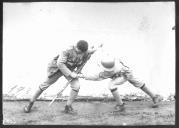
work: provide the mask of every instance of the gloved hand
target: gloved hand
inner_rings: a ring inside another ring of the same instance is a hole
[[[81,73],[76,75],[78,76],[76,77],[80,78],[84,78],[85,76]]]

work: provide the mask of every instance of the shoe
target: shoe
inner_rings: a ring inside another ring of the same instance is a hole
[[[29,102],[29,105],[24,107],[24,111],[25,113],[29,113],[33,105],[32,101],[30,104]]]
[[[160,99],[156,96],[152,98],[153,102],[153,106],[151,107],[155,108],[158,107],[159,100]]]
[[[113,108],[115,109],[114,112],[120,112],[125,111],[125,104],[123,103],[122,105],[118,105],[118,104]]]
[[[65,113],[73,114],[76,114],[77,112],[73,109],[71,105],[69,106],[70,105],[66,105],[65,107],[65,111],[64,109]]]

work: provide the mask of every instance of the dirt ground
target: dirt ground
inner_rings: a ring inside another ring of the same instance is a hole
[[[125,112],[113,112],[115,104],[116,103],[112,101],[108,102],[96,101],[85,102],[81,101],[81,102],[78,101],[73,104],[73,109],[77,110],[77,114],[66,114],[62,112],[66,103],[65,101],[57,101],[53,103],[49,108],[48,104],[51,102],[45,101],[37,101],[34,105],[32,109],[31,113],[24,113],[23,108],[27,103],[27,101],[3,101],[3,124],[6,125],[113,125],[117,126],[126,125],[135,125],[133,126],[140,125],[175,125],[175,101],[164,101],[160,102],[160,106],[157,108],[151,108],[152,102],[150,101],[134,101],[126,102],[126,108]]]

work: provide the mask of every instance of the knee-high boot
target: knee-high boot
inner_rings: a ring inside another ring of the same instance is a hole
[[[117,105],[122,105],[123,103],[122,99],[121,99],[119,94],[117,90],[117,88],[113,90],[111,90],[111,92],[112,94],[117,103]]]
[[[119,92],[118,94],[117,88],[113,89],[112,88],[111,92],[117,103],[117,105],[115,107],[115,111],[124,111],[125,109],[124,104],[121,98],[120,97]]]
[[[67,103],[65,107],[65,113],[74,113],[72,114],[76,113],[76,110],[75,112],[72,106],[72,102],[73,103],[78,94],[78,91],[76,90],[71,89],[70,95],[68,99]]]
[[[28,105],[24,107],[24,112],[28,113],[28,111],[29,113],[33,105],[36,100],[41,94],[43,91],[43,89],[42,91],[39,87],[31,98],[30,97],[29,104]]]
[[[145,84],[141,87],[142,92],[143,91],[152,98],[155,96],[149,89],[150,88],[147,88]]]
[[[78,94],[78,91],[73,89],[72,88],[67,102],[68,107],[69,106],[71,106]]]
[[[150,96],[153,101],[154,105],[156,105],[159,101],[158,97],[152,92],[148,89],[146,85],[144,84],[141,88],[142,92],[143,91]]]

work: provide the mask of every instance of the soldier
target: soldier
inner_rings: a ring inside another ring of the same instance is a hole
[[[45,81],[41,84],[39,86],[34,95],[30,98],[29,103],[28,105],[24,107],[24,111],[27,113],[30,112],[31,109],[33,105],[36,100],[41,94],[44,90],[45,90],[51,85],[57,81],[61,76],[64,76],[68,81],[72,79],[73,79],[70,84],[71,84],[71,91],[65,107],[65,112],[68,113],[73,113],[75,112],[72,107],[72,104],[76,97],[77,97],[79,89],[80,89],[80,84],[78,80],[78,79],[80,76],[81,75],[74,72],[76,71],[73,71],[77,68],[78,70],[83,64],[86,59],[88,54],[90,54],[94,53],[95,50],[94,49],[90,50],[92,51],[88,50],[88,42],[87,42],[84,40],[79,40],[75,46],[70,46],[70,48],[66,49],[63,51],[58,55],[49,63],[47,71],[47,77]]]
[[[109,78],[112,80],[109,83],[109,89],[111,92],[117,103],[115,107],[115,111],[121,111],[125,110],[124,104],[120,97],[120,96],[117,90],[118,85],[120,85],[127,81],[136,87],[139,88],[151,97],[153,101],[153,107],[157,107],[159,105],[157,104],[159,100],[157,96],[150,91],[147,87],[144,82],[141,81],[134,77],[132,72],[130,68],[125,65],[124,64],[120,59],[116,58],[113,57],[108,54],[108,55],[101,59],[100,66],[102,69],[99,73],[95,74],[91,74],[83,73],[83,78],[87,80],[91,80],[96,81],[103,80]]]

